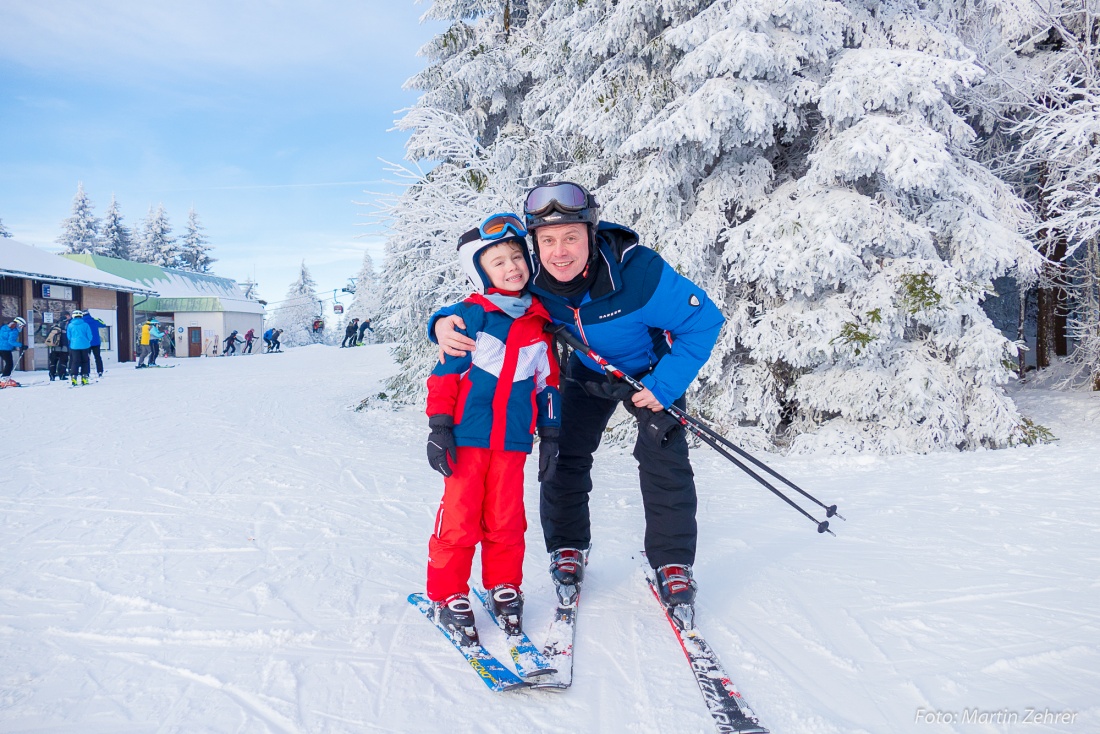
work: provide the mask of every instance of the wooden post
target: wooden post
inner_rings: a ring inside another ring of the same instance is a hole
[[[34,333],[35,329],[33,303],[33,281],[27,277],[23,282],[23,296],[22,301],[27,322],[23,334],[23,342],[27,347],[22,360],[21,370],[28,371],[34,371]]]

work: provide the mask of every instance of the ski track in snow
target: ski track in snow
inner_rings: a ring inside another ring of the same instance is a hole
[[[117,367],[92,387],[0,391],[4,430],[0,444],[0,732],[257,732],[712,732],[714,725],[636,561],[643,516],[630,450],[607,446],[597,459],[592,504],[595,543],[579,618],[574,685],[569,691],[490,693],[444,639],[405,600],[422,587],[427,543],[443,482],[423,460],[426,420],[419,409],[351,411],[394,368],[384,346],[343,350],[315,345],[281,355],[181,360],[175,372]],[[825,501],[838,503],[848,522],[833,521],[838,538],[817,535],[810,524],[705,447],[692,451],[700,495],[699,622],[747,701],[775,733],[1100,732],[1100,499],[1097,495],[1100,395],[1018,390],[1019,405],[1062,439],[1041,447],[930,456],[761,458]],[[526,629],[539,643],[549,622],[553,599],[537,515],[536,461],[527,463]],[[923,723],[916,711],[1015,710],[1077,711],[1074,724]],[[503,636],[486,617],[479,626],[487,646],[503,658]]]

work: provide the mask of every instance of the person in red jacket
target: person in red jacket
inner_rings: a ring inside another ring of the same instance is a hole
[[[476,546],[481,544],[482,580],[494,612],[509,632],[521,631],[523,599],[521,589],[526,523],[523,500],[523,468],[536,428],[540,436],[539,479],[551,477],[556,463],[559,426],[558,368],[544,327],[551,320],[543,305],[526,290],[531,271],[522,219],[513,214],[497,214],[459,238],[458,257],[476,292],[453,308],[464,317],[465,332],[479,347],[462,357],[445,357],[428,378],[427,412],[431,431],[427,445],[428,463],[445,477],[444,492],[429,545],[427,596],[432,601],[434,618],[463,644],[477,643],[478,637],[468,593],[472,561]]]

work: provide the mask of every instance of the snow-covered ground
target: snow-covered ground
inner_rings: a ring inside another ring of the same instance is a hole
[[[595,542],[579,624],[574,687],[567,692],[489,693],[451,646],[405,602],[408,592],[422,588],[426,544],[443,482],[424,461],[425,420],[419,410],[352,412],[394,367],[383,346],[346,350],[316,346],[271,355],[182,361],[172,370],[113,369],[98,385],[0,390],[0,732],[44,732],[710,732],[714,729],[680,652],[632,557],[641,543],[642,510],[630,451],[611,447],[598,456],[593,508]],[[838,502],[848,522],[835,522],[838,538],[816,535],[813,526],[704,446],[693,453],[700,493],[699,624],[762,720],[775,732],[1100,732],[1100,395],[1024,390],[1018,397],[1025,411],[1061,438],[1056,444],[1002,451],[901,457],[765,457],[774,467],[826,500]],[[528,462],[527,627],[537,642],[548,623],[552,597],[537,518],[537,486]],[[1072,716],[1071,724],[1024,722],[1028,710]],[[482,637],[501,655],[500,639],[485,622]]]

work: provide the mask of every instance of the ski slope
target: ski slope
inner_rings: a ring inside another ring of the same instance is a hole
[[[137,371],[121,366],[87,389],[58,385],[0,390],[0,732],[70,733],[617,732],[713,732],[713,725],[678,647],[633,558],[641,543],[642,509],[630,449],[606,448],[597,458],[592,503],[595,541],[579,621],[574,687],[568,691],[489,692],[450,645],[405,600],[422,586],[427,544],[443,482],[424,461],[425,419],[420,410],[351,410],[395,368],[383,346],[348,349],[314,346],[271,355],[175,361],[177,369]],[[699,624],[755,711],[774,733],[1100,732],[1100,395],[1024,390],[1017,396],[1024,410],[1062,439],[1055,444],[1004,451],[895,457],[762,457],[805,488],[842,508],[836,538],[816,534],[812,525],[705,447],[692,451],[700,491]],[[539,528],[534,462],[528,462],[527,630],[537,642],[544,635],[553,600]],[[482,640],[503,657],[502,638],[482,614]],[[1030,708],[1044,714],[1044,722],[1024,722]]]

